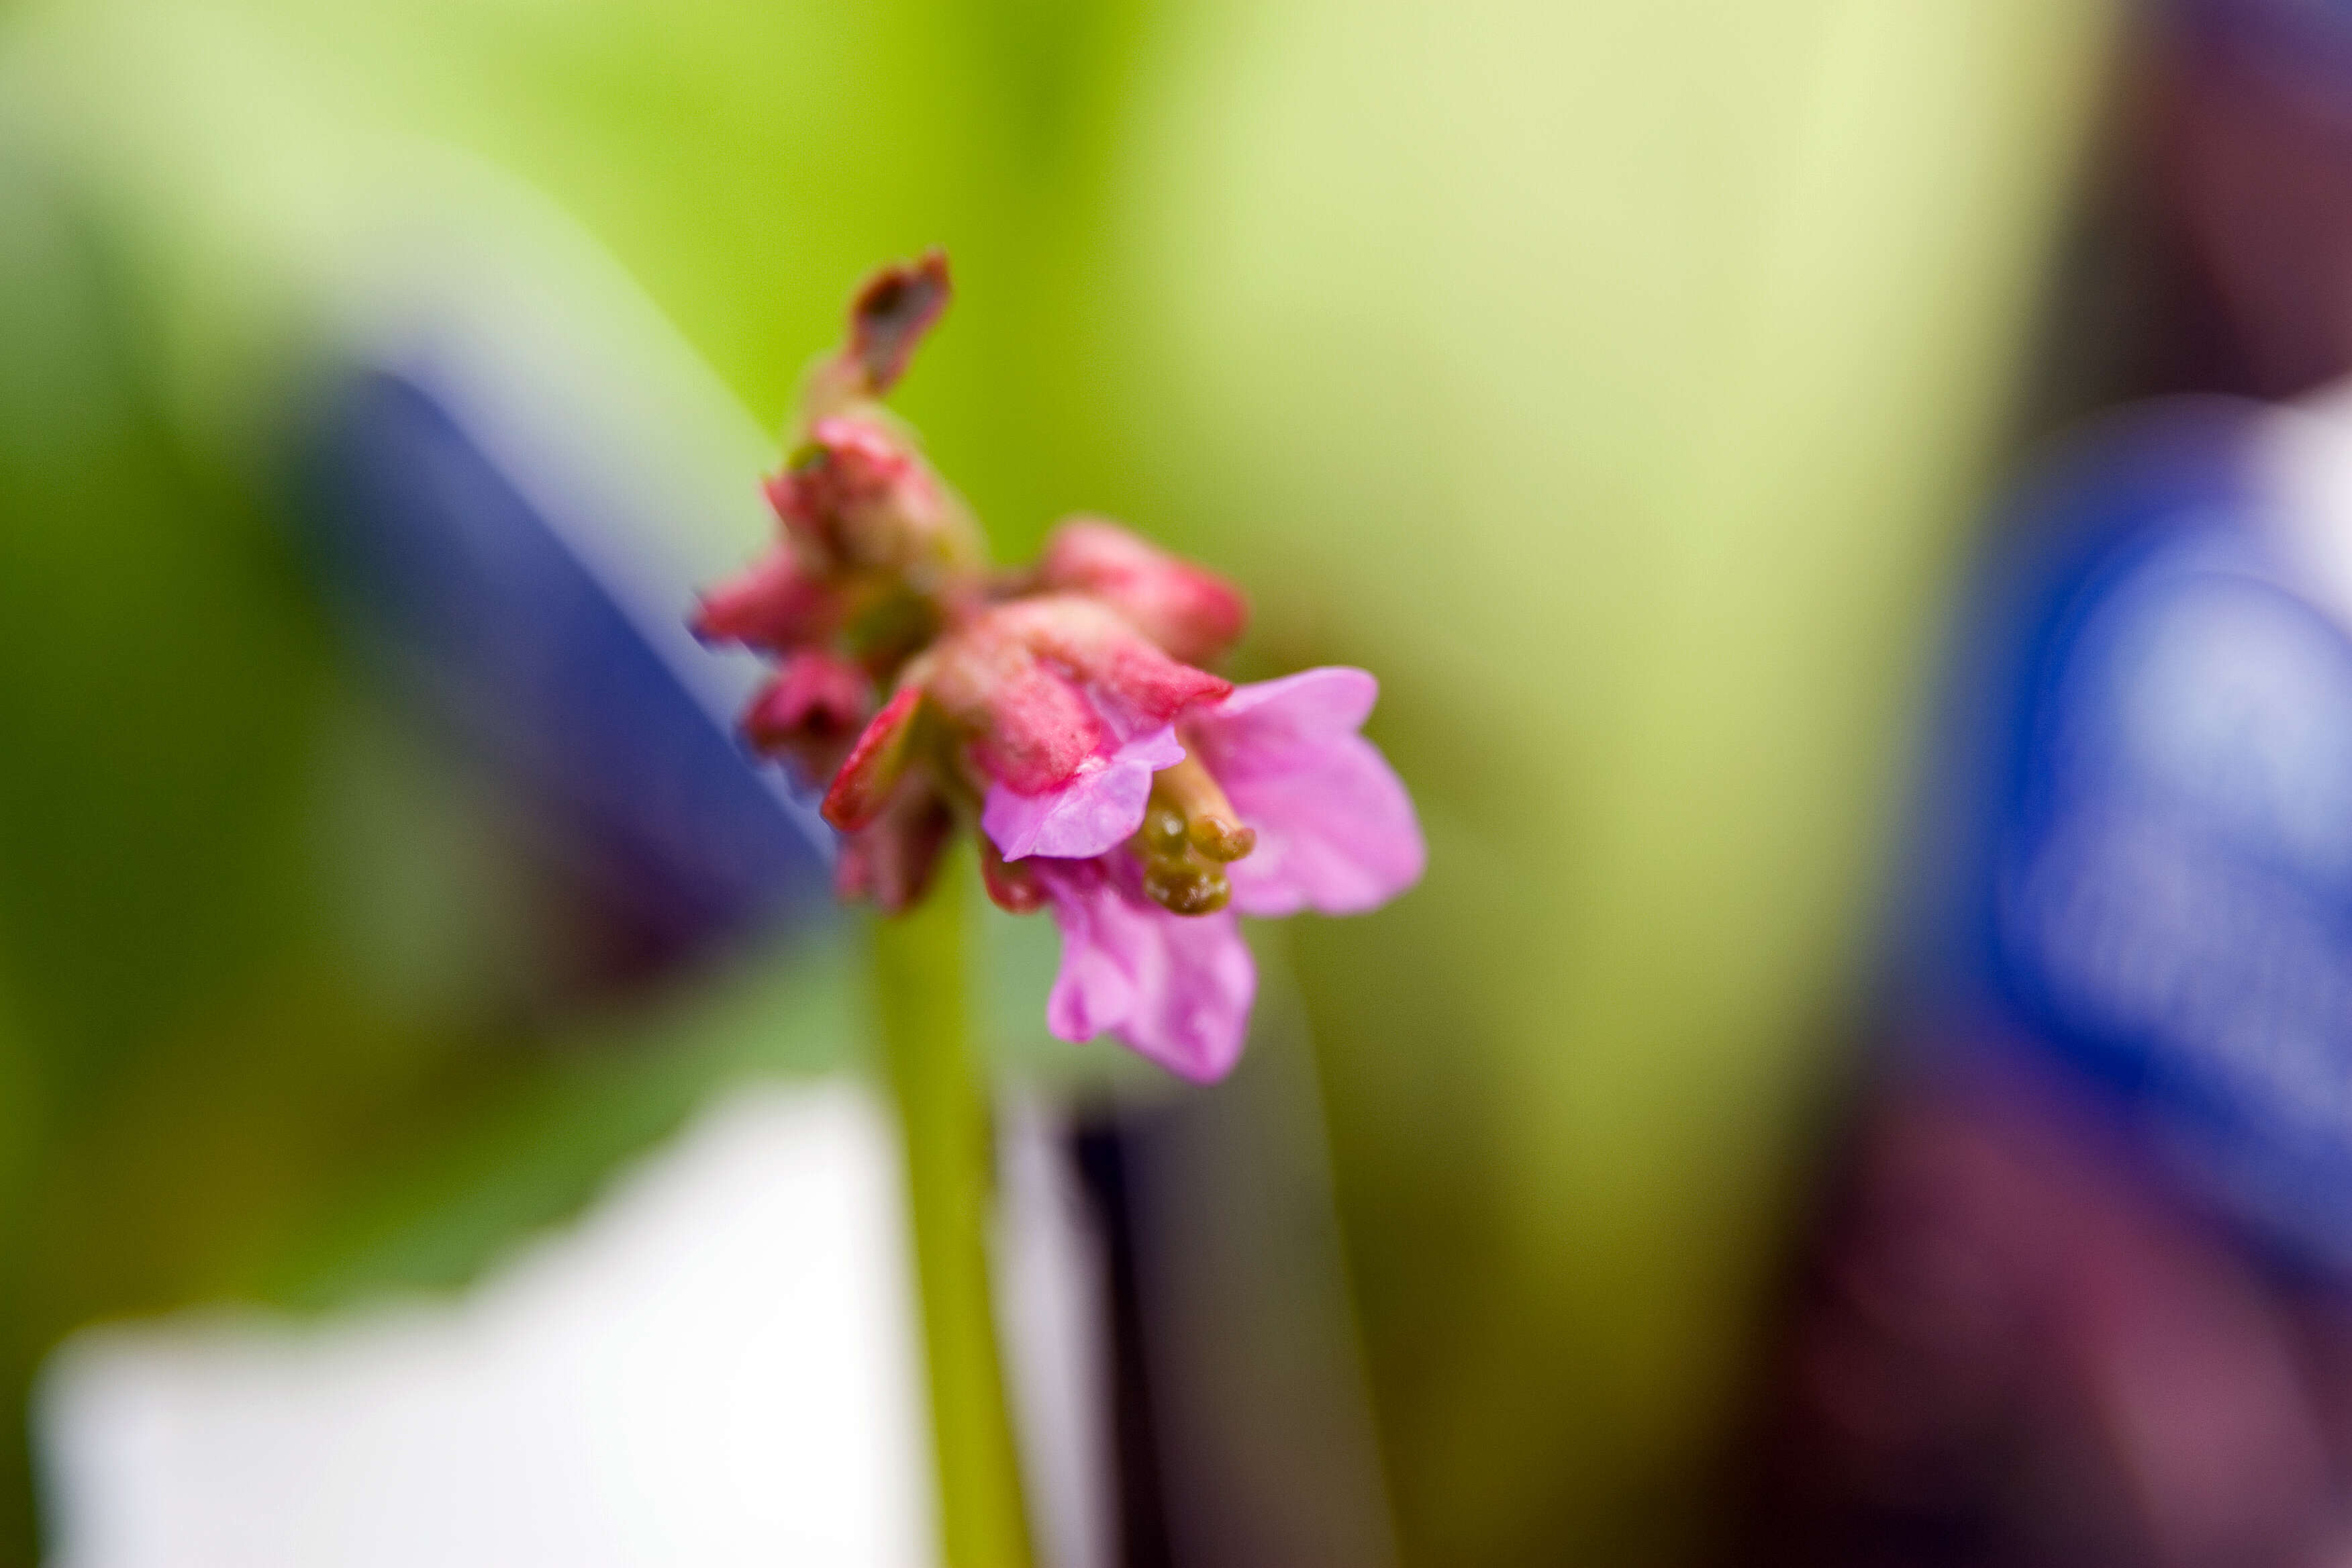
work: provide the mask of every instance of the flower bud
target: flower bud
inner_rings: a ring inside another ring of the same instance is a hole
[[[1042,659],[1091,688],[1114,725],[1130,730],[1168,723],[1189,706],[1219,700],[1232,692],[1232,683],[1171,658],[1118,615],[1088,596],[1059,594],[1010,602],[992,609],[987,617],[998,633],[1022,644]]]
[[[1238,638],[1247,620],[1247,604],[1238,589],[1221,576],[1162,552],[1118,525],[1097,519],[1076,518],[1060,524],[1048,540],[1036,576],[1040,587],[1082,593],[1105,603],[1173,658],[1195,665],[1214,661]]]
[[[804,649],[792,655],[747,708],[740,722],[747,740],[764,754],[786,756],[811,783],[828,779],[842,762],[872,708],[873,684],[862,668],[826,650]]]
[[[939,646],[929,687],[944,714],[971,738],[971,756],[988,778],[1024,794],[1043,793],[1070,779],[1087,759],[1108,749],[1112,742],[1101,720],[1080,689],[1049,668],[1025,647],[983,624]]]
[[[808,552],[839,569],[935,574],[945,569],[977,570],[981,552],[975,526],[903,436],[874,418],[836,416],[818,420],[782,471],[768,481],[767,495],[781,521]]]
[[[845,608],[844,597],[803,567],[791,550],[780,548],[772,552],[741,574],[705,595],[690,626],[696,636],[710,642],[735,642],[781,653],[829,637],[841,623]]]
[[[1062,595],[999,604],[969,621],[927,654],[921,679],[946,718],[970,737],[971,756],[988,780],[1024,795],[1041,795],[1068,783],[1090,759],[1108,757],[1122,744],[1168,723],[1188,706],[1217,700],[1231,690],[1230,683],[1171,659],[1107,608],[1077,595]]]

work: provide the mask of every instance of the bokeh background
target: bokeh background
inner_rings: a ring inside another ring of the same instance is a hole
[[[1686,1562],[1715,1550],[1740,1410],[1822,1126],[1856,1032],[1916,713],[1984,499],[2033,433],[2064,246],[2117,75],[2124,17],[2098,0],[1772,0],[1771,4],[1069,0],[18,0],[0,9],[0,1359],[12,1402],[68,1331],[224,1300],[318,1317],[467,1283],[583,1205],[728,1083],[863,1071],[855,936],[803,900],[648,906],[643,874],[582,847],[526,733],[559,700],[416,673],[348,592],[402,503],[346,504],[386,448],[352,370],[430,363],[509,392],[469,408],[544,485],[638,486],[632,545],[707,578],[758,547],[763,443],[866,268],[938,242],[954,258],[958,303],[898,400],[1011,560],[1071,510],[1108,512],[1245,582],[1258,610],[1243,671],[1360,663],[1384,681],[1372,731],[1417,795],[1433,848],[1426,884],[1378,915],[1267,933],[1287,1076],[1253,1149],[1307,1140],[1330,1199],[1343,1347],[1370,1432],[1374,1553],[1412,1565]],[[1010,936],[997,984],[1006,1071],[1075,1117],[1102,1193],[1188,1096],[1027,1039],[1049,956]],[[37,1552],[26,1454],[4,1455],[9,1560]],[[1248,1466],[1269,1490],[1316,1456],[1267,1443]],[[1150,1557],[1129,1527],[1121,1561],[1253,1561],[1241,1547]],[[460,663],[529,584],[442,645]],[[1235,1358],[1291,1359],[1228,1322]],[[1232,1267],[1280,1271],[1281,1233]]]

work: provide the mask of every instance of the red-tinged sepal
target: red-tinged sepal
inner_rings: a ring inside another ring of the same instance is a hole
[[[849,341],[845,354],[861,370],[867,395],[878,396],[887,392],[902,376],[913,353],[949,304],[953,294],[945,250],[934,247],[913,262],[882,268],[862,287],[852,305]]]
[[[907,769],[922,701],[921,689],[911,684],[899,689],[866,726],[832,783],[821,808],[826,820],[843,833],[856,833],[871,824],[884,808]]]
[[[735,642],[779,653],[827,638],[838,628],[846,608],[842,595],[804,568],[789,550],[778,549],[758,561],[750,569],[704,595],[690,626],[696,636],[709,642]]]
[[[880,268],[863,284],[851,303],[845,340],[839,349],[816,362],[803,384],[798,417],[800,430],[828,416],[868,406],[889,391],[903,375],[914,352],[946,309],[952,293],[946,255],[936,247],[911,263],[898,263]]]
[[[845,899],[866,899],[887,914],[900,914],[919,901],[930,886],[939,859],[956,825],[952,811],[923,776],[911,774],[903,777],[874,820],[845,841],[835,866],[835,891]]]
[[[1223,577],[1163,552],[1122,527],[1100,519],[1075,518],[1059,525],[1047,541],[1035,580],[1042,588],[1086,594],[1104,603],[1173,658],[1193,665],[1211,663],[1231,648],[1246,626],[1249,606],[1240,590]]]

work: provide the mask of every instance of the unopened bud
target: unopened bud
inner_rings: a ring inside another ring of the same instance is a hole
[[[887,424],[877,409],[870,417],[836,416],[820,419],[767,487],[768,497],[780,520],[810,553],[841,568],[910,573],[936,578],[941,571],[976,570],[982,552],[975,523],[917,454],[909,440]]]
[[[1189,664],[1206,664],[1222,656],[1240,636],[1247,620],[1247,604],[1238,589],[1219,575],[1163,552],[1120,526],[1098,519],[1077,518],[1060,524],[1048,540],[1036,575],[1040,587],[1087,594],[1107,605],[1172,658]]]
[[[948,719],[971,736],[974,757],[988,777],[1023,794],[1041,793],[1066,782],[1086,760],[1108,745],[1102,723],[1082,692],[1045,666],[1030,649],[985,619],[940,643],[927,656],[926,685]]]
[[[743,713],[744,732],[756,746],[772,750],[807,739],[846,738],[864,723],[872,701],[872,683],[860,667],[824,650],[805,649],[793,654]]]
[[[862,285],[851,304],[846,340],[838,350],[816,362],[803,383],[796,429],[805,431],[813,421],[872,405],[901,379],[914,351],[949,304],[951,290],[946,253],[935,247],[912,263],[895,264],[879,269]]]
[[[991,610],[988,618],[996,633],[1018,642],[1038,657],[1090,684],[1101,699],[1135,728],[1168,723],[1191,704],[1219,700],[1234,689],[1230,682],[1171,658],[1112,610],[1082,595],[1058,594],[1012,602]]]
[[[841,622],[845,605],[842,596],[803,567],[789,549],[777,549],[741,574],[705,595],[690,626],[697,636],[709,642],[738,642],[780,653],[829,637]]]

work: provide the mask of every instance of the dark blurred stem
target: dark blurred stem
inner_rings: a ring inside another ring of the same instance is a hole
[[[987,1237],[992,1167],[988,1094],[975,1063],[963,965],[964,897],[960,876],[943,875],[940,885],[913,912],[872,922],[874,965],[885,1065],[902,1129],[930,1395],[944,1560],[950,1568],[1026,1568],[1032,1558],[1018,1464],[1005,1404],[989,1277]]]

